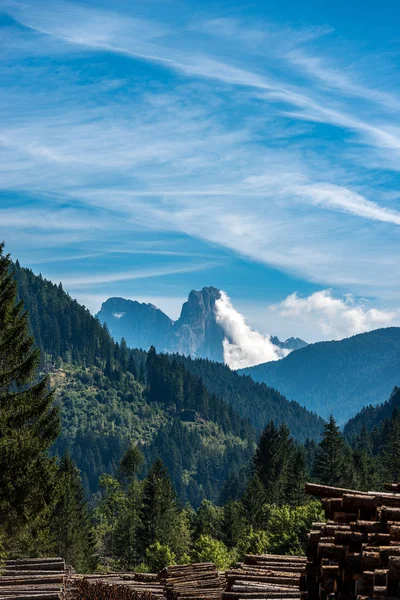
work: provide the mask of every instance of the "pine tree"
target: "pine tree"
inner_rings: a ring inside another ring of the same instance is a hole
[[[10,257],[3,254],[4,244],[0,244],[0,519],[10,536],[20,527],[34,520],[48,506],[53,495],[53,479],[55,472],[55,461],[48,458],[47,451],[57,437],[59,430],[58,412],[53,405],[53,395],[48,390],[48,378],[38,379],[37,370],[40,360],[40,353],[33,345],[33,339],[29,334],[27,313],[23,309],[23,302],[17,302],[17,285],[14,279]]]
[[[56,554],[62,557],[79,572],[88,572],[93,570],[96,564],[95,547],[90,517],[84,495],[83,488],[78,470],[68,452],[62,458],[59,466],[57,479],[59,488],[58,500],[51,521],[51,527],[55,541]]]
[[[319,484],[334,486],[340,486],[347,483],[346,478],[346,447],[343,437],[332,415],[331,415],[328,422],[325,423],[322,440],[318,447],[313,468],[313,476]]]
[[[254,458],[254,469],[256,474],[264,486],[265,494],[265,501],[270,504],[281,504],[285,502],[285,497],[288,481],[289,465],[293,457],[295,445],[290,437],[290,432],[286,426],[282,424],[278,429],[271,420],[267,425],[262,434]]]
[[[227,547],[230,548],[237,546],[245,532],[247,522],[245,518],[243,503],[230,500],[223,508],[222,529],[223,534],[222,538]]]
[[[305,484],[308,478],[307,458],[304,447],[300,446],[294,448],[291,459],[288,466],[287,478],[285,492],[285,503],[293,507],[299,506],[306,503]]]
[[[121,505],[115,529],[114,548],[115,555],[120,561],[122,566],[126,568],[133,567],[138,564],[143,560],[143,546],[141,538],[141,533],[143,526],[143,515],[142,484],[134,477],[130,483],[127,493]]]
[[[400,480],[400,413],[397,408],[393,412],[390,422],[390,429],[386,444],[382,454],[384,471],[387,480],[391,482],[396,482]]]
[[[143,454],[139,448],[135,443],[131,442],[127,450],[123,456],[120,462],[119,469],[119,474],[124,478],[125,478],[129,481],[136,479],[144,463],[144,458]]]
[[[176,525],[175,519],[177,515],[178,509],[175,492],[168,474],[161,460],[157,459],[151,467],[143,483],[143,520],[142,537],[144,548],[148,548],[152,543],[159,542],[163,545],[167,545],[171,544],[174,538],[174,529]]]
[[[263,507],[266,501],[265,496],[265,489],[259,477],[255,474],[250,480],[242,500],[248,522],[255,528],[261,528],[264,526],[263,517]]]

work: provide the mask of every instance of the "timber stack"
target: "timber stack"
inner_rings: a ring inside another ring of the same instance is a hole
[[[255,599],[259,600],[296,599],[300,600],[300,583],[305,574],[306,562],[306,557],[271,555],[246,555],[243,563],[238,563],[235,568],[226,572],[227,590],[222,596],[222,600],[234,600]]]
[[[307,493],[321,498],[327,521],[323,523],[315,523],[308,537],[306,574],[303,597],[309,600],[332,600],[336,598],[365,600],[370,598],[386,600],[400,597],[400,492],[400,486],[393,484],[384,485],[390,492],[363,492],[308,483],[305,488]]]
[[[97,574],[80,577],[77,581],[75,595],[75,600],[155,600],[164,598],[164,586],[159,582],[156,574],[112,573],[114,574],[102,575]]]
[[[167,600],[220,600],[225,586],[225,577],[219,574],[214,563],[198,563],[194,564],[171,566],[160,572],[160,581],[165,585],[165,596]]]
[[[0,576],[0,600],[60,600],[64,597],[66,572],[65,569],[65,561],[61,558],[47,558],[33,559],[27,558],[25,559],[7,560],[1,565]]]

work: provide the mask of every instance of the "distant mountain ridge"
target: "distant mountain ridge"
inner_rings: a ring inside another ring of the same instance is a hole
[[[179,319],[175,322],[162,311],[153,305],[120,298],[110,298],[104,302],[97,316],[102,323],[106,322],[112,336],[118,341],[124,337],[129,347],[142,348],[146,350],[153,345],[160,352],[176,353],[181,355],[207,359],[219,362],[224,362],[223,341],[226,336],[223,329],[216,319],[215,306],[216,301],[220,298],[221,291],[214,287],[204,287],[201,291],[192,290],[182,308]],[[276,336],[271,336],[271,342],[276,346],[289,350],[294,350],[304,347],[308,344],[299,338],[288,338],[285,342],[281,342]]]
[[[390,327],[361,334],[339,341],[319,342],[293,352],[281,360],[243,369],[242,373],[249,375],[257,382],[262,382],[278,390],[288,398],[296,400],[302,405],[326,418],[332,413],[342,425],[365,406],[384,402],[390,395],[394,387],[400,383],[400,327]]]
[[[347,422],[344,428],[344,435],[350,440],[365,428],[367,431],[371,431],[380,426],[386,419],[390,419],[396,409],[400,411],[400,388],[395,387],[387,401],[381,404],[374,406],[370,405],[365,407]]]

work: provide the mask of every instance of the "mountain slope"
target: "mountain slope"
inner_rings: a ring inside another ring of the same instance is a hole
[[[250,378],[242,378],[222,365],[218,365],[223,371],[215,370],[217,363],[202,361],[202,380],[188,366],[187,359],[175,360],[173,356],[156,356],[149,367],[148,352],[130,349],[113,341],[105,327],[82,306],[71,298],[62,288],[17,265],[16,274],[20,295],[30,313],[31,329],[42,352],[42,369],[49,372],[57,391],[57,401],[61,408],[62,432],[54,450],[60,454],[68,448],[81,470],[86,491],[96,493],[98,475],[103,472],[113,473],[130,439],[142,444],[148,462],[161,454],[165,457],[175,485],[183,501],[189,500],[195,507],[205,497],[216,501],[224,481],[231,473],[250,463],[257,431],[249,423],[251,412],[245,407],[252,402],[254,384]],[[274,391],[267,391],[263,398],[263,409],[258,417],[258,427],[263,427],[262,419],[275,418],[280,422],[285,419],[292,404],[278,394],[275,402],[267,396]],[[316,416],[300,408],[292,422],[294,436],[316,437],[320,422]],[[220,377],[225,373],[223,387],[225,398],[216,393],[221,383],[211,381]],[[150,392],[148,377],[159,382],[156,394]],[[250,382],[250,391],[246,391],[245,379]],[[254,403],[254,414],[258,414],[257,399]],[[208,388],[202,381],[208,380]]]
[[[174,322],[158,308],[151,304],[141,303],[121,298],[113,297],[104,302],[98,315],[99,318],[102,323],[106,322],[114,338],[119,341],[124,337],[130,347],[134,347],[146,349],[153,345],[158,349],[163,349],[168,333],[171,333],[174,327]]]
[[[119,342],[123,336],[129,346],[147,349],[152,345],[160,352],[176,353],[187,356],[205,358],[224,363],[224,353],[223,344],[224,338],[229,336],[218,321],[216,311],[216,301],[221,298],[221,291],[213,287],[206,287],[199,291],[191,290],[188,299],[183,305],[179,319],[175,322],[153,305],[120,298],[111,298],[104,302],[97,316],[102,323],[106,322],[113,337]],[[270,340],[273,345],[288,350],[298,349],[307,345],[303,340],[296,338],[289,338],[283,343],[275,336]]]
[[[400,389],[396,386],[390,396],[389,400],[376,406],[369,405],[364,408],[347,422],[344,428],[344,433],[347,438],[351,439],[360,432],[364,427],[367,431],[371,431],[382,424],[382,422],[391,417],[395,409],[400,409]]]
[[[255,381],[262,382],[277,389],[288,398],[293,398],[310,410],[314,411],[326,418],[331,412],[342,424],[366,405],[383,402],[389,397],[392,390],[400,381],[400,328],[391,327],[357,335],[340,341],[319,342],[293,352],[282,360],[244,369],[241,372],[251,376]]]
[[[272,420],[277,424],[286,423],[292,433],[297,440],[304,443],[307,438],[318,440],[323,426],[322,418],[307,410],[294,401],[289,401],[280,393],[274,389],[267,386],[263,383],[257,383],[249,376],[240,375],[225,365],[207,360],[180,356],[173,357],[182,363],[189,372],[200,378],[210,392],[223,399],[243,417],[247,419],[258,432],[262,431],[267,423]]]

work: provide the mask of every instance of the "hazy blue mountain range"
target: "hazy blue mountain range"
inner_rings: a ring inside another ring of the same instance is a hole
[[[115,340],[119,342],[123,336],[129,346],[146,349],[153,345],[159,351],[209,359],[220,362],[224,362],[223,347],[223,340],[226,335],[223,329],[216,319],[215,302],[220,296],[220,290],[214,287],[206,287],[199,291],[191,290],[188,299],[183,305],[179,319],[175,322],[162,311],[154,305],[121,298],[110,298],[103,303],[98,315],[101,322],[106,322],[111,333]],[[275,335],[270,339],[274,345],[290,350],[306,347],[307,343],[298,338],[289,338],[283,343]]]
[[[278,390],[287,397],[296,401],[325,418],[331,413],[343,424],[365,406],[384,402],[390,395],[393,389],[400,381],[400,328],[392,327],[360,334],[340,341],[319,342],[293,352],[281,360],[243,369],[241,372],[250,375],[255,381],[264,382]]]

